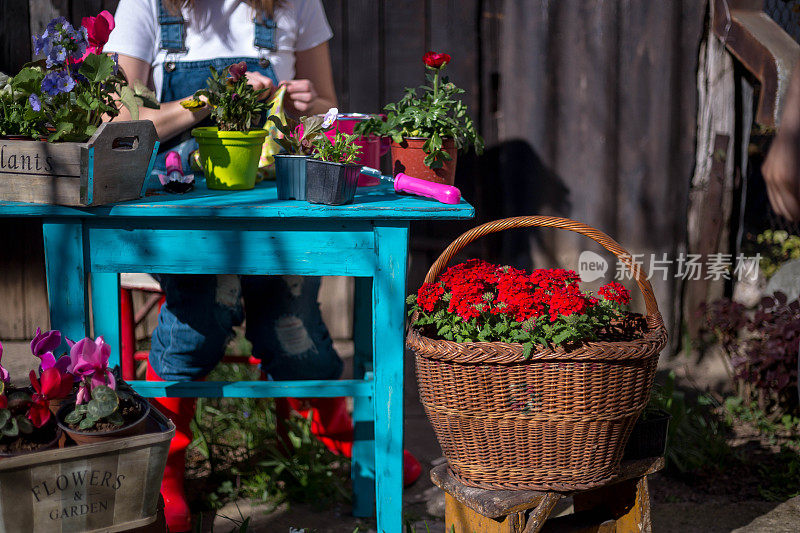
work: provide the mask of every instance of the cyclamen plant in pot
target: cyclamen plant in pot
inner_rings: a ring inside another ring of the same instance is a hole
[[[196,91],[192,99],[182,101],[181,106],[195,111],[210,105],[212,119],[218,127],[200,127],[192,129],[192,135],[198,140],[200,163],[205,173],[207,186],[211,189],[228,190],[248,190],[255,186],[259,160],[267,131],[258,127],[261,123],[262,115],[270,106],[265,99],[266,89],[255,89],[249,84],[246,76],[247,66],[245,61],[228,66],[221,72],[209,66],[211,75],[207,82],[207,88]]]
[[[137,121],[139,106],[158,108],[154,93],[140,83],[129,84],[118,71],[117,56],[102,54],[102,48],[114,26],[113,16],[106,10],[95,17],[85,17],[77,30],[63,16],[53,19],[42,34],[33,37],[34,53],[45,55],[46,59],[26,64],[14,77],[0,76],[0,135],[25,137],[37,139],[46,137],[48,141],[84,142],[90,138],[102,123],[104,115],[113,118],[119,115],[119,109],[124,105],[130,112],[133,119]]]
[[[275,155],[275,161],[277,192],[278,199],[283,200],[293,199],[298,200],[306,200],[306,160],[313,152],[314,148],[313,139],[319,136],[324,136],[324,132],[332,127],[338,112],[337,108],[331,108],[325,116],[314,115],[309,117],[301,117],[298,124],[288,118],[285,124],[279,117],[272,115],[267,119],[274,123],[280,134],[275,140],[287,152]]]
[[[70,374],[58,368],[52,367],[41,371],[39,377],[32,369],[29,376],[30,382],[34,392],[30,394],[28,390],[12,387],[9,373],[0,364],[0,456],[8,456],[57,447],[61,433],[49,408],[50,402],[66,397],[72,391],[73,379]],[[0,359],[2,356],[2,347],[0,343]]]
[[[86,338],[70,345],[71,372],[81,380],[74,402],[67,403],[60,408],[57,417],[59,426],[78,444],[98,442],[120,437],[134,435],[144,432],[146,420],[151,405],[140,397],[123,381],[118,379],[108,366],[110,354],[110,346],[104,342],[102,336],[96,339]]]
[[[316,203],[328,205],[341,205],[348,204],[353,202],[359,176],[360,165],[354,164],[360,152],[360,147],[353,142],[359,136],[355,134],[349,135],[338,133],[332,142],[326,135],[317,135],[310,139],[315,151],[312,157],[307,159],[306,178],[306,199],[311,203]],[[332,115],[331,124],[335,119],[335,110],[331,110],[326,117],[327,121]]]
[[[483,141],[459,96],[466,91],[456,86],[443,74],[451,58],[448,54],[428,52],[423,56],[428,84],[417,89],[406,88],[404,96],[396,103],[384,106],[385,122],[376,117],[358,124],[354,131],[362,135],[367,135],[371,133],[385,135],[392,138],[391,150],[394,174],[403,173],[426,180],[453,185],[458,150],[472,145],[478,155],[483,152]]]

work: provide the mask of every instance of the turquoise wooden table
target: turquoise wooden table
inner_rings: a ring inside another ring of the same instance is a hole
[[[395,195],[389,185],[358,189],[354,205],[326,206],[276,199],[275,183],[263,183],[250,191],[209,191],[201,181],[193,192],[184,195],[150,194],[139,200],[108,206],[84,208],[0,202],[0,216],[42,217],[51,326],[74,340],[89,334],[89,283],[90,275],[94,330],[115,348],[112,364],[119,362],[119,272],[179,273],[336,275],[357,277],[354,325],[355,357],[354,378],[335,381],[239,382],[131,382],[143,396],[206,397],[353,397],[356,440],[353,447],[352,470],[355,516],[370,516],[376,501],[379,532],[401,532],[402,491],[404,303],[409,224],[414,220],[431,219],[448,220],[472,218],[474,210],[466,201],[450,206],[425,198]]]

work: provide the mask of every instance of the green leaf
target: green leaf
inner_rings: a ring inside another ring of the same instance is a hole
[[[5,426],[8,421],[12,418],[11,412],[7,409],[0,409],[0,427],[1,427]]]
[[[120,426],[124,425],[124,419],[119,411],[116,411],[110,415],[106,418],[107,421],[115,425],[116,426]]]
[[[77,409],[71,412],[65,416],[64,421],[68,424],[79,424],[81,420],[85,417],[86,412],[78,412]]]
[[[11,418],[9,422],[2,428],[2,433],[7,436],[11,437],[15,437],[19,434],[19,430],[18,425],[16,419]]]
[[[133,90],[128,86],[123,86],[119,91],[119,100],[128,110],[131,116],[131,120],[139,120],[139,103]]]
[[[87,417],[79,423],[79,428],[83,430],[87,430],[93,428],[97,420],[92,418]]]
[[[32,68],[24,68],[16,75],[11,80],[10,85],[14,90],[23,92],[26,96],[33,93],[39,93],[41,89],[41,83],[44,78],[44,72],[38,67],[34,67]]]
[[[149,88],[140,81],[141,80],[135,79],[132,85],[134,95],[137,97],[140,105],[149,108],[158,109],[160,108],[160,104],[154,91]]]
[[[29,434],[33,432],[34,428],[30,420],[23,415],[17,415],[15,418],[19,431],[25,434]]]
[[[90,83],[99,83],[104,82],[113,75],[115,64],[112,58],[104,54],[89,54],[84,60],[79,70],[80,74],[87,78]]]
[[[69,122],[59,122],[56,126],[56,131],[48,137],[48,142],[54,142],[60,139],[73,131],[73,124]]]

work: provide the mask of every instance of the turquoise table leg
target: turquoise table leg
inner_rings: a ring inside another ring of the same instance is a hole
[[[360,517],[372,516],[375,508],[375,471],[373,406],[372,397],[354,397],[354,439],[351,464],[351,476],[353,491],[353,515]],[[354,379],[361,379],[372,374],[372,278],[356,277],[355,282],[354,313],[354,330],[353,334],[355,350],[354,361]]]
[[[58,221],[45,219],[43,225],[43,234],[45,255],[47,287],[50,311],[51,328],[60,330],[67,338],[79,340],[88,334],[89,326],[87,300],[88,296],[87,269],[84,251],[83,229],[82,220]]]
[[[377,524],[379,533],[400,533],[402,526],[402,487],[403,409],[403,374],[405,294],[408,230],[408,222],[385,222],[375,227],[377,261],[375,277],[373,283],[373,326],[375,437]]]
[[[105,342],[111,346],[111,356],[109,360],[109,366],[120,365],[120,345],[119,298],[119,273],[107,273],[91,272],[91,278],[92,309],[94,332],[94,336],[103,336]]]

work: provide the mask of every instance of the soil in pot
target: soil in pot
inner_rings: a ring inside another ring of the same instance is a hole
[[[311,203],[330,205],[345,205],[353,202],[358,180],[360,167],[356,165],[333,163],[308,158],[307,162],[306,175],[306,200]]]
[[[27,453],[57,448],[59,439],[61,436],[61,431],[57,424],[54,415],[45,425],[40,428],[35,428],[31,434],[26,435],[21,433],[16,437],[3,437],[0,441],[0,457],[7,457]]]
[[[432,169],[424,164],[424,160],[427,154],[423,151],[423,146],[427,139],[423,138],[407,137],[400,143],[391,142],[392,169],[395,176],[401,172],[413,177],[439,183],[453,185],[454,181],[457,158],[457,150],[452,139],[443,139],[443,148],[453,159],[444,163],[443,167],[436,169]]]
[[[133,395],[130,399],[120,399],[119,410],[125,423],[121,426],[117,426],[109,422],[100,421],[90,430],[81,430],[78,424],[66,424],[63,419],[74,409],[74,403],[66,404],[60,409],[57,417],[58,425],[78,444],[85,444],[110,440],[117,438],[131,436],[144,433],[146,429],[147,416],[150,410],[150,403],[139,397]]]

